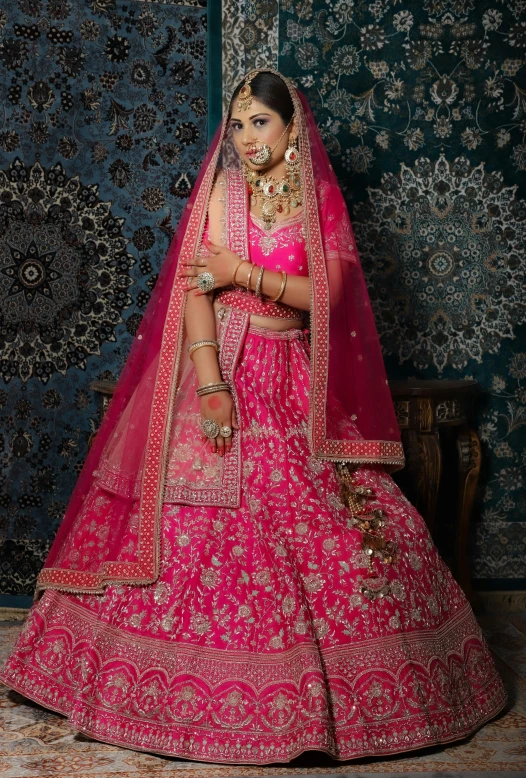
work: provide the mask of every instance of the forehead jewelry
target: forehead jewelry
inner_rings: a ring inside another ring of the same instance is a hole
[[[252,91],[250,85],[250,83],[260,71],[256,70],[248,74],[244,83],[239,92],[237,102],[237,106],[239,110],[244,110],[248,108],[251,104],[252,100]]]

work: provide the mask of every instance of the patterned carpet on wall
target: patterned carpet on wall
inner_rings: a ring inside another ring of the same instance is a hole
[[[221,0],[222,18],[211,38],[210,57],[216,62],[218,46],[222,56],[222,96],[224,109],[240,77],[251,68],[270,64],[292,79],[307,97],[351,213],[389,378],[478,380],[482,390],[476,409],[476,424],[483,446],[483,464],[470,538],[471,571],[482,589],[523,588],[526,577],[526,492],[524,488],[526,389],[526,309],[523,304],[524,264],[521,259],[526,238],[525,202],[526,192],[526,0],[249,0]]]
[[[2,117],[0,131],[0,433],[0,594],[29,598],[86,457],[89,438],[99,425],[99,395],[90,389],[91,381],[119,378],[170,243],[205,154],[207,126],[207,18],[204,0],[171,0],[151,2],[136,0],[0,0],[0,72]]]
[[[511,703],[509,709],[466,741],[443,748],[432,748],[412,754],[384,759],[336,763],[320,752],[308,752],[287,765],[243,766],[212,764],[173,759],[133,751],[93,741],[72,731],[63,717],[44,709],[0,685],[0,778],[88,778],[146,778],[187,773],[192,778],[232,778],[289,776],[348,776],[373,775],[383,777],[408,774],[413,778],[460,775],[464,778],[487,778],[491,776],[526,775],[526,614],[510,614],[501,615],[487,614],[480,619],[509,690]],[[0,664],[4,660],[21,628],[21,623],[2,623],[0,627]]]

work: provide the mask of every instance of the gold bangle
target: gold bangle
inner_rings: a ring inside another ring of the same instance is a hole
[[[192,356],[195,351],[202,347],[207,346],[212,346],[218,353],[219,349],[219,345],[217,341],[213,340],[208,340],[204,341],[199,341],[195,342],[188,347],[188,351],[190,359],[194,360]]]
[[[188,344],[188,350],[190,354],[197,347],[201,345],[213,345],[217,349],[219,348],[219,344],[217,339],[201,339]]]
[[[248,291],[252,291],[250,289],[250,282],[252,273],[255,267],[255,265],[253,262],[247,278],[247,285],[246,287]]]
[[[260,268],[254,292],[256,297],[262,299],[261,288],[263,275],[265,268],[263,265]]]
[[[237,271],[241,264],[250,260],[240,260],[238,264],[236,266],[233,272],[232,276],[231,285],[236,286],[235,278],[236,276]]]
[[[274,298],[269,298],[271,301],[276,302],[281,298],[284,292],[287,281],[287,276],[286,272],[282,270],[283,271],[279,271],[282,273],[282,279],[280,289],[277,296]]]

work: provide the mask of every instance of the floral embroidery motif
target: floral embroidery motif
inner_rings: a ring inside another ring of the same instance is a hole
[[[299,244],[298,248],[302,249],[301,253],[305,256],[305,263],[306,265],[305,243],[305,239],[303,227],[303,214],[300,213],[290,218],[279,221],[269,230],[264,229],[262,221],[258,217],[251,213],[250,244],[258,246],[263,256],[268,257],[278,250],[287,248]],[[292,263],[296,258],[294,253],[288,258]]]

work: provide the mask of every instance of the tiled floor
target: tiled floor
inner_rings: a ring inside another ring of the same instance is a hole
[[[480,619],[510,693],[511,705],[499,718],[485,726],[470,739],[444,748],[435,748],[408,755],[383,759],[337,763],[318,751],[306,753],[287,765],[246,766],[216,765],[165,758],[132,751],[92,741],[72,732],[63,717],[43,709],[0,685],[0,778],[89,778],[151,778],[186,773],[193,778],[229,778],[293,776],[331,777],[375,775],[384,778],[408,774],[413,778],[435,777],[490,778],[510,776],[526,776],[526,614],[488,614]],[[21,627],[20,623],[0,623],[0,665],[13,643]]]

